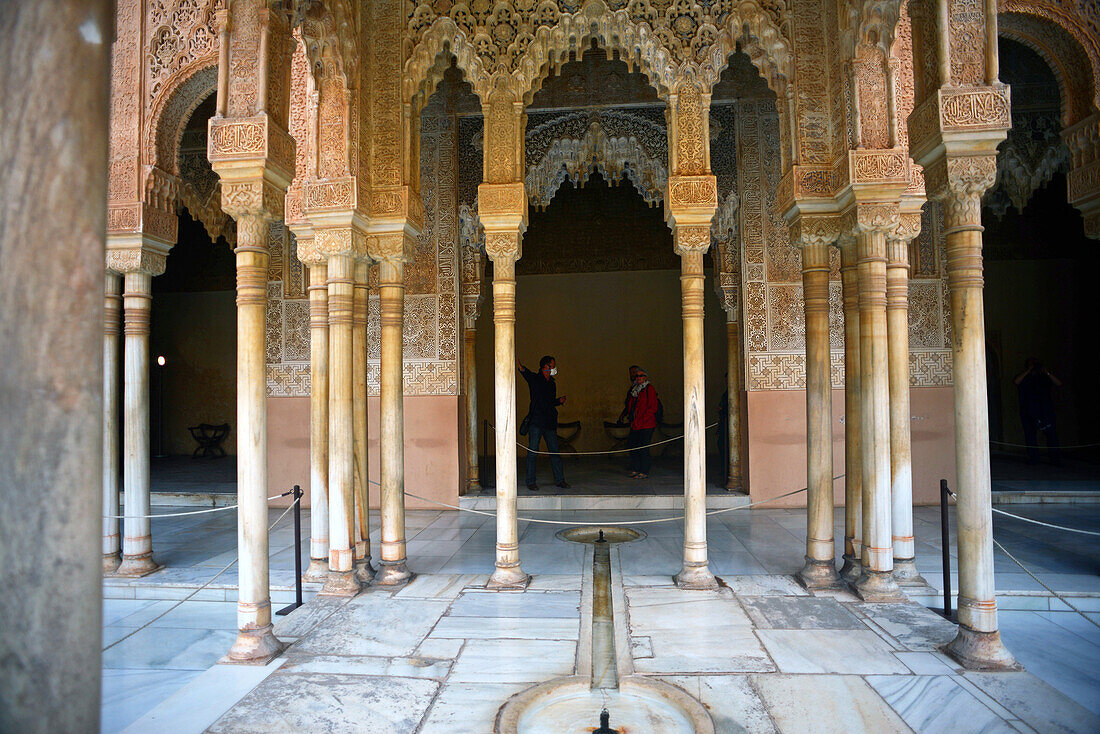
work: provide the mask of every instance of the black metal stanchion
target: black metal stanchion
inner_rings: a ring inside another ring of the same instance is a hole
[[[957,621],[951,607],[951,599],[952,591],[951,587],[950,566],[949,505],[949,500],[951,493],[946,479],[940,479],[941,536],[943,579],[943,606],[942,615],[950,621]]]
[[[275,613],[281,616],[286,615],[303,605],[301,543],[301,499],[303,492],[299,485],[295,485],[291,493],[294,498],[294,538],[295,560],[295,581],[296,599],[294,603],[279,610]]]

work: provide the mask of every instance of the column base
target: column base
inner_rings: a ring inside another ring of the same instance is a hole
[[[730,491],[743,491],[743,482],[740,476],[735,477],[731,476],[727,481],[725,488]]]
[[[163,565],[156,563],[152,556],[152,552],[138,556],[129,556],[123,555],[121,563],[111,575],[120,577],[137,578],[143,577],[151,574],[163,568]]]
[[[806,562],[802,570],[796,574],[797,581],[805,588],[809,590],[830,589],[837,589],[842,588],[841,579],[837,572],[833,561],[822,561],[805,556]]]
[[[1000,671],[1014,671],[1023,669],[1003,645],[999,631],[989,632],[977,632],[960,624],[956,638],[942,648],[945,653],[969,670]]]
[[[371,558],[369,555],[362,559],[357,559],[354,564],[354,572],[356,579],[364,585],[369,584],[376,578],[376,572],[371,563]]]
[[[479,478],[470,478],[467,482],[466,490],[466,494],[479,493],[482,489]]]
[[[684,589],[707,590],[715,590],[719,587],[716,577],[710,572],[708,564],[696,565],[689,565],[685,564],[679,573],[672,577],[678,588]]]
[[[845,554],[843,557],[843,564],[839,572],[841,579],[849,585],[854,585],[860,577],[862,570],[862,566],[858,557],[852,556]]]
[[[407,568],[406,559],[398,561],[388,561],[384,560],[380,561],[380,565],[374,577],[374,584],[382,586],[397,586],[406,584],[414,578],[415,574]]]
[[[908,598],[900,589],[891,572],[872,571],[865,569],[854,585],[854,592],[862,600],[866,602],[883,603],[907,602]]]
[[[358,580],[356,579],[353,571],[346,571],[342,572],[330,571],[326,578],[324,585],[318,595],[329,596],[351,597],[357,595],[361,590],[361,586]]]
[[[315,559],[311,558],[309,566],[303,574],[302,581],[306,583],[326,583],[329,573],[329,567],[327,559]]]
[[[273,625],[269,624],[264,627],[257,629],[239,630],[237,638],[227,654],[217,662],[223,664],[254,665],[265,665],[281,653],[286,648],[286,644],[277,639],[273,632]]]
[[[104,575],[114,575],[121,564],[121,559],[120,554],[116,552],[117,553],[104,554],[102,560],[102,571]]]
[[[911,558],[905,559],[899,559],[895,558],[893,561],[894,566],[892,574],[899,586],[928,586],[928,583],[918,571],[915,564],[915,559]]]
[[[496,566],[493,573],[489,578],[486,589],[506,589],[521,590],[526,589],[530,582],[530,576],[523,571],[520,565],[506,567]]]

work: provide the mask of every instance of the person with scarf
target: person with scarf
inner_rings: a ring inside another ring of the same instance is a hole
[[[632,449],[630,453],[630,476],[639,479],[646,478],[650,470],[651,458],[648,446],[657,426],[658,398],[656,389],[649,383],[647,370],[638,366],[634,379],[634,384],[629,394],[627,408],[630,431],[627,441],[627,448]]]

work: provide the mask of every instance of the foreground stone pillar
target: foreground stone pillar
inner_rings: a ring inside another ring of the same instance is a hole
[[[476,328],[464,328],[463,368],[464,391],[466,395],[465,407],[466,427],[466,493],[475,493],[480,491],[478,440],[479,422],[477,408],[476,341]]]
[[[302,580],[323,583],[328,576],[329,532],[328,478],[329,365],[328,304],[327,263],[323,261],[309,262],[310,342],[310,368],[311,382],[310,405],[310,474],[311,478],[310,551],[310,563]]]
[[[124,367],[123,460],[124,509],[122,562],[115,573],[120,576],[138,577],[147,575],[161,568],[153,559],[151,536],[150,463],[149,387],[149,345],[152,273],[146,269],[125,272],[123,296]]]
[[[355,500],[354,567],[357,579],[365,584],[374,578],[375,572],[371,564],[370,536],[369,525],[367,389],[367,354],[368,280],[369,261],[360,258],[355,264],[353,310],[353,440]]]
[[[105,279],[103,361],[104,368],[103,395],[103,535],[103,572],[108,575],[116,571],[121,562],[119,489],[121,476],[119,454],[118,396],[120,339],[119,335],[122,306],[122,276],[118,273],[108,270]]]
[[[405,530],[403,400],[403,357],[404,267],[411,244],[403,234],[375,238],[376,252],[371,252],[379,261],[381,347],[380,392],[380,433],[381,522],[381,559],[375,582],[381,585],[395,585],[407,583],[414,576],[407,566]]]
[[[890,406],[886,309],[886,235],[889,228],[896,226],[897,209],[888,205],[861,206],[857,214],[856,241],[858,260],[861,396],[861,423],[863,515],[863,541],[861,574],[855,585],[856,594],[866,601],[892,601],[904,599],[892,574],[890,439]]]
[[[830,370],[829,309],[829,245],[823,238],[811,238],[802,242],[802,266],[806,329],[807,466],[807,532],[805,565],[798,575],[799,581],[808,589],[832,588],[840,585],[836,570],[833,530],[832,393]]]
[[[845,582],[854,583],[861,575],[862,533],[862,450],[860,358],[860,325],[858,305],[858,286],[856,241],[850,236],[842,239],[840,244],[842,289],[845,341],[845,527],[845,542],[842,567],[840,574]]]
[[[0,599],[0,729],[21,732],[95,732],[99,730],[101,658],[101,562],[102,508],[104,235],[106,220],[108,73],[115,20],[112,3],[101,0],[6,3],[0,14],[0,93],[6,101],[0,108],[2,177],[0,183],[0,270],[9,286],[0,291],[0,349],[4,356],[0,394],[5,419],[0,425],[0,495],[14,503],[0,517],[0,581],[5,591]]]
[[[352,597],[360,591],[360,584],[353,574],[355,521],[354,515],[355,499],[353,419],[353,337],[354,259],[350,254],[339,254],[329,257],[327,268],[329,327],[329,516],[329,574],[320,594]]]
[[[238,636],[223,662],[263,664],[279,653],[284,646],[273,633],[269,588],[268,541],[266,378],[266,302],[269,253],[267,247],[269,216],[262,211],[237,214],[237,245],[236,249],[237,293],[238,516]]]
[[[909,283],[909,242],[920,231],[920,213],[903,213],[901,226],[887,238],[887,314],[889,378],[893,577],[901,586],[922,586],[927,584],[916,568],[913,524],[911,422],[909,373],[909,330],[908,307]]]

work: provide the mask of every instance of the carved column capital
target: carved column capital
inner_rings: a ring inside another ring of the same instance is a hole
[[[128,273],[145,273],[155,277],[165,271],[166,259],[170,246],[157,239],[133,235],[120,236],[109,235],[107,239],[106,262],[107,270],[124,275]]]
[[[709,250],[711,243],[710,229],[708,225],[695,225],[693,226],[677,226],[674,231],[674,250],[678,255],[695,254],[703,255]]]
[[[925,165],[925,183],[928,196],[943,202],[947,232],[954,228],[963,227],[972,228],[981,226],[981,199],[986,190],[992,186],[996,179],[996,154],[951,157],[945,156]]]
[[[517,230],[507,230],[503,231],[486,231],[485,238],[485,246],[487,254],[497,268],[503,265],[512,264],[522,256],[522,239],[521,232]]]
[[[380,263],[398,263],[405,264],[414,261],[416,242],[415,236],[406,231],[371,234],[366,240],[367,250],[370,258]]]
[[[845,231],[858,235],[862,233],[883,233],[889,236],[898,228],[900,217],[900,202],[877,202],[875,203],[858,203],[846,210],[842,218],[842,225]]]
[[[790,223],[790,236],[792,244],[805,249],[814,246],[825,246],[836,242],[843,233],[841,218],[835,214],[810,215],[806,214],[799,214]]]

